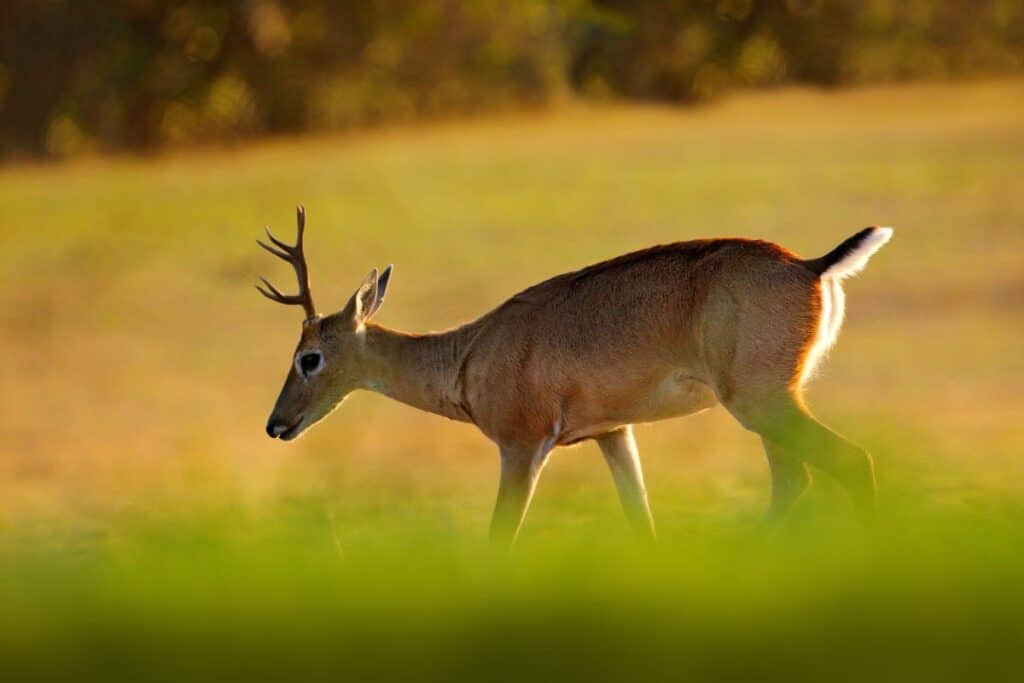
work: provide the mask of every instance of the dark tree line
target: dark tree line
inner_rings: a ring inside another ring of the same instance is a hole
[[[639,98],[691,103],[733,88],[796,82],[828,85],[925,77],[952,77],[1024,71],[1024,0],[382,0],[378,1],[278,0],[3,0],[0,4],[0,154],[7,156],[63,156],[94,149],[144,149],[199,141],[228,140],[270,133],[338,128],[543,103],[563,96]]]

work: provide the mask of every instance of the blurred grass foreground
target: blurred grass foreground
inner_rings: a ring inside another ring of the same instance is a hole
[[[1024,454],[1021,335],[1024,330],[1024,83],[1006,80],[971,84],[890,86],[827,94],[795,89],[737,96],[697,109],[569,106],[553,113],[260,144],[243,150],[194,152],[150,160],[84,160],[58,166],[6,166],[0,173],[0,674],[11,682],[42,675],[101,680],[221,680],[231,677],[457,680],[708,678],[730,675],[755,680],[971,680],[1016,678],[1024,642]],[[482,544],[498,469],[493,447],[471,429],[362,394],[295,445],[269,441],[261,428],[289,361],[300,318],[261,299],[251,287],[256,273],[284,274],[253,242],[266,222],[287,235],[299,200],[308,210],[307,248],[318,300],[340,306],[372,265],[397,264],[381,323],[414,330],[446,327],[470,318],[543,277],[652,243],[717,235],[758,236],[816,256],[865,224],[891,223],[897,237],[848,288],[849,320],[809,402],[823,419],[874,453],[880,473],[882,524],[869,533],[854,526],[838,490],[823,476],[782,529],[758,531],[769,482],[760,444],[720,410],[637,430],[661,542],[649,549],[629,541],[608,474],[592,444],[554,453],[515,552],[495,557]]]

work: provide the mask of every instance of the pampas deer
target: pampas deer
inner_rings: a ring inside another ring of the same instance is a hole
[[[802,387],[839,332],[844,312],[842,279],[859,271],[893,233],[889,228],[871,227],[860,231],[820,258],[806,260],[773,243],[741,239],[708,239],[655,246],[548,279],[516,295],[477,320],[448,331],[425,334],[402,333],[372,322],[387,296],[393,267],[371,271],[340,312],[318,316],[311,295],[303,244],[305,215],[299,206],[297,244],[288,245],[267,232],[271,244],[259,245],[295,267],[299,293],[285,296],[264,279],[260,292],[276,302],[302,306],[306,314],[288,375],[265,429],[270,437],[291,441],[324,417],[356,389],[369,389],[419,409],[476,425],[500,450],[500,479],[490,534],[497,543],[510,543],[517,534],[546,459],[554,447],[596,440],[610,469],[628,519],[640,533],[653,537],[654,529],[631,425],[691,414],[720,403],[745,427],[761,436],[771,469],[772,493],[769,515],[782,515],[809,484],[808,464],[834,476],[845,488],[862,516],[872,515],[875,485],[871,456],[812,418],[801,397]]]

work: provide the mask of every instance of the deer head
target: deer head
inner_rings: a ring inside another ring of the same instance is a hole
[[[258,241],[260,246],[293,266],[298,280],[299,292],[293,296],[283,294],[261,276],[262,285],[255,286],[266,297],[281,304],[302,306],[305,314],[300,336],[284,384],[266,425],[267,434],[272,438],[293,439],[328,414],[363,381],[363,354],[365,325],[382,305],[392,270],[390,264],[381,274],[374,268],[340,311],[326,316],[318,316],[312,300],[303,243],[305,222],[304,207],[297,208],[297,240],[295,245],[289,245],[277,239],[266,229],[270,244]]]

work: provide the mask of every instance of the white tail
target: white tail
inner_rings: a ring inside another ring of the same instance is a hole
[[[839,255],[839,258],[821,273],[821,277],[826,278],[830,277],[843,278],[859,273],[867,264],[872,255],[876,252],[890,240],[893,234],[893,229],[889,227],[871,227],[851,239],[858,239],[857,243]]]

